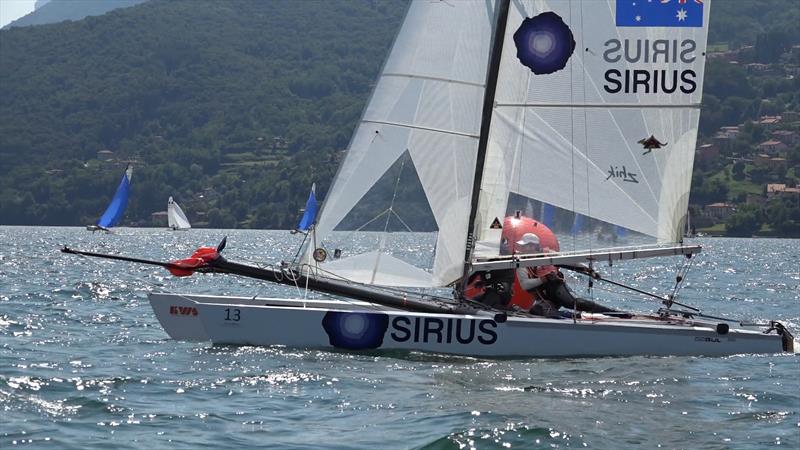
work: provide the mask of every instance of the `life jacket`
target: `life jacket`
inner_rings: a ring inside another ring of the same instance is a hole
[[[512,288],[512,293],[509,305],[511,307],[515,306],[525,311],[528,311],[541,294],[540,294],[538,289],[532,292],[525,290],[520,283],[519,276],[515,276]]]
[[[492,306],[515,307],[528,312],[535,302],[545,300],[543,289],[536,289],[531,292],[523,289],[516,270],[510,269],[502,271],[496,271],[491,279],[481,272],[472,275],[463,294],[466,298],[479,301]],[[541,247],[547,251],[559,251],[559,244],[557,238],[550,228],[534,219],[520,215],[505,217],[501,236],[500,249],[500,255],[510,255],[516,253],[515,243],[526,233],[533,233],[539,238]],[[558,271],[555,266],[543,266],[529,269],[534,276],[544,277],[549,273]]]
[[[473,273],[470,277],[467,285],[463,293],[464,297],[471,300],[478,301],[492,307],[507,307],[513,290],[512,286],[514,281],[514,269],[490,272],[481,272]]]
[[[464,292],[465,298],[483,303],[488,306],[529,311],[538,303],[540,311],[556,313],[558,306],[548,298],[546,288],[544,284],[538,288],[529,290],[524,289],[521,284],[519,274],[517,270],[511,271],[497,271],[494,276],[487,280],[484,271],[472,275]],[[526,268],[531,277],[544,278],[550,273],[558,273],[556,266],[541,266]],[[509,277],[513,272],[513,282]],[[542,315],[551,315],[546,313]]]
[[[519,279],[521,270],[516,271],[509,306],[516,306],[523,310],[527,311],[531,309],[536,302],[543,301],[548,301],[545,291],[544,284],[538,288],[530,290],[526,290]],[[557,267],[550,265],[548,266],[529,267],[524,269],[527,276],[531,278],[541,278],[544,282],[546,276],[551,273],[557,273]]]

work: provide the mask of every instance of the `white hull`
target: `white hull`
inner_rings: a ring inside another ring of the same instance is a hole
[[[183,294],[150,293],[148,297],[151,305],[162,327],[172,339],[186,341],[211,341],[199,317],[198,303],[213,303],[219,305],[262,305],[284,306],[292,308],[310,307],[336,309],[345,309],[357,306],[376,308],[376,306],[363,302],[356,301],[346,302],[335,300],[311,300],[276,298],[232,297],[207,295]],[[379,306],[377,308],[385,309]]]
[[[695,355],[718,356],[745,353],[777,353],[783,350],[781,336],[756,330],[732,328],[725,335],[716,331],[717,323],[692,320],[662,320],[655,316],[642,316],[632,319],[617,319],[598,315],[580,320],[509,316],[505,323],[498,323],[492,317],[442,314],[414,313],[383,308],[361,302],[288,300],[165,294],[150,294],[150,302],[162,326],[173,339],[212,342],[216,344],[251,345],[283,345],[287,347],[362,350],[408,350],[485,357],[558,357],[656,355]]]

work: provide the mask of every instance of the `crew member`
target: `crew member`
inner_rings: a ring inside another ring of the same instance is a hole
[[[586,299],[573,296],[567,287],[563,275],[557,267],[550,265],[533,267],[519,268],[516,273],[520,286],[532,295],[534,300],[530,310],[532,314],[550,317],[559,317],[559,308],[565,308],[580,311],[595,313],[618,313],[618,311],[598,304]],[[531,233],[527,233],[515,244],[520,254],[529,254],[548,253],[546,249],[541,248],[538,237]],[[596,273],[588,268],[575,268],[580,271],[595,277]]]
[[[617,313],[618,311],[572,295],[565,284],[563,274],[553,265],[479,272],[472,275],[464,294],[466,298],[479,301],[493,308],[528,311],[533,314],[550,317],[560,317],[559,308],[596,313]],[[499,251],[501,255],[532,255],[559,251],[559,244],[554,234],[547,226],[530,218],[518,215],[505,218]],[[597,273],[587,267],[573,267],[567,267],[596,278]]]

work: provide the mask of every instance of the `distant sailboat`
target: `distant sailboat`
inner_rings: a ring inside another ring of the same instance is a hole
[[[303,211],[304,213],[298,226],[296,231],[301,232],[307,232],[311,229],[315,222],[318,208],[315,191],[315,182],[312,186],[310,193]]]
[[[191,225],[183,211],[178,204],[174,201],[171,195],[168,200],[168,225],[171,230],[183,230],[190,229]]]
[[[127,206],[128,202],[132,172],[132,166],[129,164],[126,168],[121,181],[110,203],[98,222],[94,225],[88,225],[86,230],[93,231],[108,231],[113,227],[117,225],[123,216]]]

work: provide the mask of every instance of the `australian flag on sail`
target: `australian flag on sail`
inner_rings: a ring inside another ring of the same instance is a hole
[[[303,216],[297,228],[300,231],[308,231],[315,222],[317,211],[317,202],[315,196],[315,184],[312,184],[311,192],[310,193],[305,206],[305,211]]]
[[[616,0],[616,25],[620,27],[703,27],[703,11],[704,7],[703,0]]]

